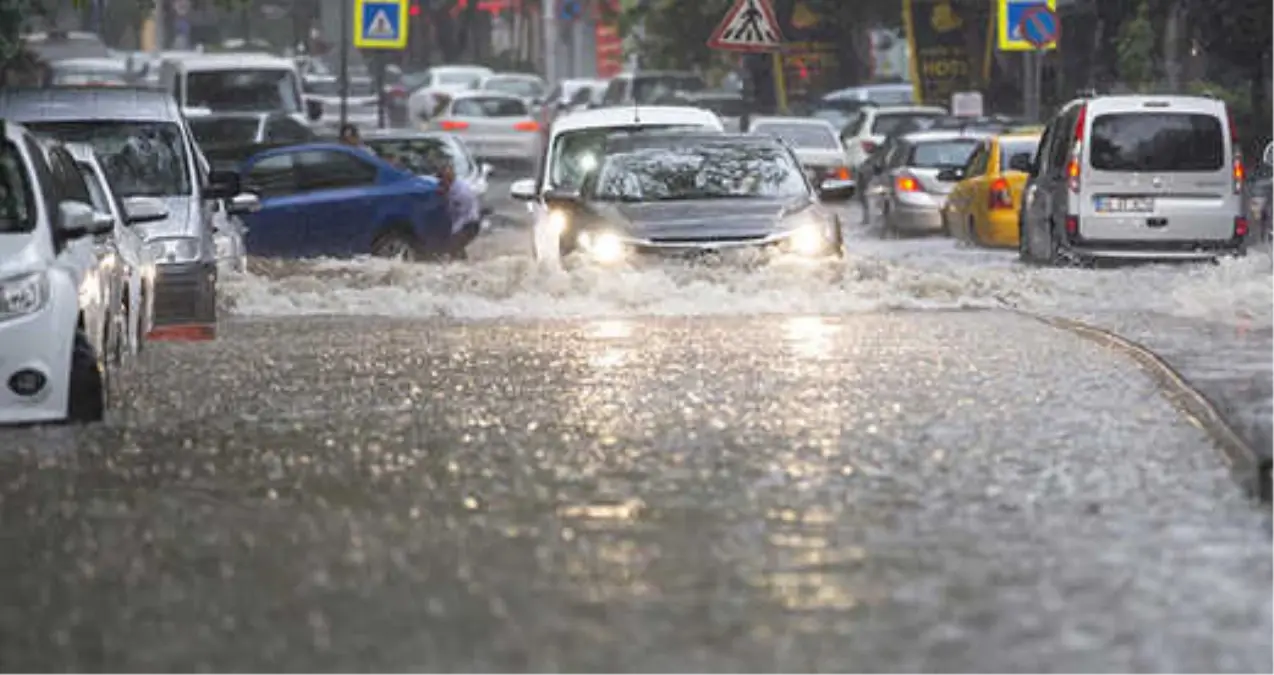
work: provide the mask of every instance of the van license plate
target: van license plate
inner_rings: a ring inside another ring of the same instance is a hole
[[[1147,197],[1098,197],[1096,201],[1096,210],[1101,213],[1150,213],[1154,211],[1154,199]]]

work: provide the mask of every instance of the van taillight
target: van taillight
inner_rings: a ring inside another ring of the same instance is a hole
[[[1236,216],[1234,222],[1234,238],[1242,238],[1247,236],[1248,232],[1248,222],[1246,217],[1242,216]]]
[[[1232,161],[1232,188],[1234,194],[1241,194],[1245,179],[1245,170],[1237,127],[1235,126],[1232,114],[1227,110],[1227,122],[1229,126],[1233,160]]]
[[[1013,209],[1012,195],[1009,184],[1007,180],[1003,178],[997,178],[991,185],[989,191],[988,204],[988,208],[992,210]]]
[[[1066,171],[1069,190],[1073,193],[1080,192],[1082,167],[1081,162],[1084,146],[1084,134],[1087,110],[1087,104],[1080,104],[1073,133],[1074,140]]]
[[[1077,216],[1067,216],[1065,222],[1065,228],[1068,235],[1074,235],[1078,233],[1079,224]]]

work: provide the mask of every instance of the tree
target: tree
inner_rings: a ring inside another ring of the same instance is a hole
[[[1124,23],[1119,32],[1116,45],[1119,74],[1124,83],[1135,90],[1143,88],[1154,79],[1154,57],[1156,50],[1156,36],[1150,20],[1148,2],[1142,0],[1137,9],[1136,15]]]

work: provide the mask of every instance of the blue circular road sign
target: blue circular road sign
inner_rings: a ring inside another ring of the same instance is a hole
[[[1022,36],[1036,48],[1043,48],[1056,42],[1058,38],[1058,20],[1054,11],[1045,6],[1028,8],[1023,14],[1019,28]]]
[[[579,0],[564,0],[561,5],[561,13],[560,18],[563,20],[576,20],[582,13],[582,8]]]

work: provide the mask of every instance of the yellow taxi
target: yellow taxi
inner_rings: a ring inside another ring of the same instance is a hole
[[[942,210],[943,223],[947,232],[953,237],[983,246],[1014,247],[1018,245],[1018,222],[1022,191],[1040,139],[1040,134],[1010,134],[991,137],[981,142],[970,157],[964,169],[953,170],[949,178],[959,181],[947,198]]]

